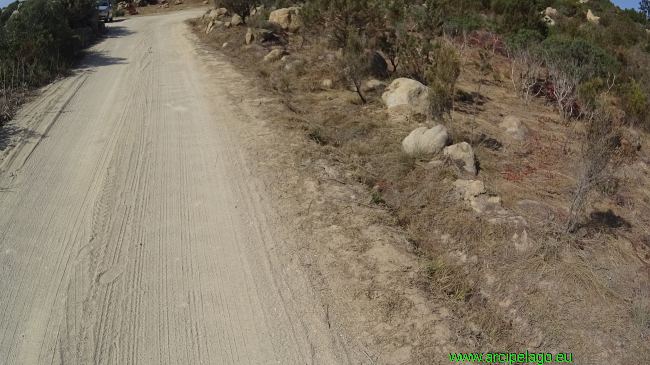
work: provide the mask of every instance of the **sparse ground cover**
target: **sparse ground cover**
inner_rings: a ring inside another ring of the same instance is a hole
[[[396,75],[361,79],[357,82],[344,71],[345,54],[330,45],[331,40],[315,28],[293,34],[268,22],[269,11],[259,10],[242,26],[232,26],[231,14],[191,22],[204,44],[225,54],[241,71],[261,81],[267,93],[283,102],[281,110],[269,109],[269,115],[294,156],[283,168],[300,171],[302,178],[285,184],[297,188],[298,199],[305,204],[299,229],[319,235],[336,235],[323,254],[340,255],[340,265],[357,262],[352,271],[341,273],[372,293],[351,303],[380,309],[401,323],[411,323],[419,315],[430,320],[431,328],[417,327],[407,334],[404,326],[395,325],[378,332],[379,320],[348,317],[348,322],[373,334],[379,343],[392,342],[393,355],[403,349],[412,363],[442,363],[447,353],[462,348],[488,352],[496,349],[574,352],[578,364],[642,362],[648,358],[650,246],[648,213],[650,209],[648,136],[637,128],[622,126],[612,152],[603,163],[608,172],[595,188],[577,225],[567,230],[575,190],[589,145],[590,130],[585,119],[564,119],[554,103],[538,96],[522,98],[513,77],[513,58],[486,42],[466,42],[464,38],[448,37],[442,40],[456,50],[461,68],[449,117],[442,119],[452,144],[467,142],[478,160],[478,175],[470,174],[444,154],[413,156],[405,153],[401,142],[417,127],[437,124],[426,118],[388,111],[381,97]],[[392,255],[414,257],[417,267],[388,270],[376,253],[388,249]],[[479,180],[484,187],[469,196],[459,194],[459,184]],[[494,203],[486,209],[474,209],[481,199]],[[419,308],[418,295],[425,295],[428,304]],[[393,233],[388,237],[375,234],[387,230]],[[437,333],[424,342],[427,331]]]

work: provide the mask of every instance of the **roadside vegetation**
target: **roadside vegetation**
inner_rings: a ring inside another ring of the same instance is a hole
[[[92,39],[101,32],[101,25],[97,19],[95,0],[63,0],[59,1],[37,0],[28,0],[21,3],[15,2],[0,11],[0,124],[11,118],[29,90],[42,85],[65,73],[74,62],[79,52],[90,43]]]
[[[505,350],[573,351],[581,364],[630,362],[641,363],[650,356],[650,208],[648,134],[650,130],[650,24],[647,13],[619,9],[607,0],[542,0],[402,0],[216,1],[214,9],[192,24],[203,39],[230,56],[241,69],[265,80],[267,88],[285,102],[286,112],[276,118],[279,126],[292,133],[301,133],[309,146],[296,155],[309,155],[309,161],[327,161],[340,175],[329,177],[335,181],[366,186],[368,203],[389,213],[393,219],[383,223],[406,231],[422,263],[417,286],[434,300],[451,307],[460,324],[455,337],[476,351]],[[415,350],[425,360],[426,349]]]

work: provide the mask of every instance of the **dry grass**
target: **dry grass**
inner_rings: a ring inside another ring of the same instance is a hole
[[[9,88],[5,89],[0,87],[0,127],[5,123],[13,118],[18,109],[24,102],[27,98],[28,94],[28,90],[21,88],[22,89]]]
[[[301,132],[308,142],[299,153],[344,171],[345,184],[361,183],[367,187],[368,203],[391,213],[386,225],[397,224],[407,232],[423,262],[417,285],[434,300],[446,303],[459,321],[456,336],[477,349],[494,349],[574,352],[579,364],[641,362],[650,355],[650,310],[648,301],[650,290],[650,234],[647,230],[650,214],[650,194],[647,187],[649,157],[646,150],[627,152],[616,163],[623,167],[617,189],[596,195],[597,201],[590,201],[592,217],[575,236],[563,233],[575,172],[580,124],[563,124],[554,108],[538,98],[526,104],[516,96],[505,76],[510,70],[507,60],[494,56],[491,76],[479,73],[472,50],[463,54],[467,61],[459,85],[460,92],[449,128],[455,142],[466,141],[472,144],[480,162],[480,175],[490,193],[501,196],[504,208],[528,222],[524,225],[489,222],[490,216],[477,215],[454,195],[452,182],[460,176],[451,164],[431,165],[428,160],[409,157],[401,152],[401,140],[423,121],[409,118],[396,121],[380,106],[379,93],[369,94],[369,105],[357,105],[355,92],[346,89],[334,62],[335,52],[327,49],[324,39],[290,35],[284,47],[290,55],[289,61],[265,64],[260,60],[274,45],[243,45],[245,28],[218,30],[206,36],[197,22],[196,28],[208,45],[220,49],[242,67],[242,71],[259,78],[284,101],[285,113],[274,118],[279,127]],[[497,126],[504,116],[512,114],[521,117],[531,132],[524,142],[510,140]],[[606,208],[629,224],[617,226],[595,219]],[[403,304],[398,298],[386,298],[388,317]],[[321,88],[322,79],[333,79],[335,89]],[[300,67],[287,71],[285,67],[292,60],[301,60]],[[514,245],[523,236],[528,237],[523,247]],[[640,135],[645,147],[648,137]]]

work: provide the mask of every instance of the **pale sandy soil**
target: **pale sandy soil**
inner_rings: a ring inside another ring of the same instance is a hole
[[[183,11],[160,16],[138,17],[110,25],[109,38],[94,47],[74,75],[45,88],[36,100],[25,106],[11,126],[15,132],[0,155],[0,360],[4,364],[333,364],[382,362],[372,335],[355,328],[348,333],[351,318],[366,308],[348,306],[352,299],[342,294],[342,279],[334,280],[336,285],[314,283],[316,276],[329,274],[307,268],[303,233],[290,234],[294,227],[284,223],[292,217],[278,214],[276,194],[268,190],[270,176],[260,176],[258,162],[250,158],[256,147],[252,135],[264,140],[265,121],[250,116],[236,95],[245,91],[234,70],[216,61],[209,64],[196,48],[184,19],[200,15],[201,11]],[[399,354],[400,344],[395,344],[388,355]],[[268,158],[282,157],[281,153],[269,152]]]

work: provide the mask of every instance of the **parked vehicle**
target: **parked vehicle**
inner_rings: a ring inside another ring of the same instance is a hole
[[[111,1],[112,0],[99,0],[97,4],[97,8],[100,20],[106,22],[112,22],[113,20],[113,5]]]

